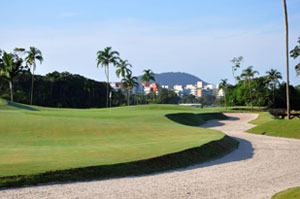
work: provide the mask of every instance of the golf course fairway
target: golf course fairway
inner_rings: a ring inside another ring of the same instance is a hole
[[[126,168],[117,168],[118,172],[123,169],[124,173],[115,174],[106,174],[110,172],[114,173],[116,170],[108,170],[103,173],[89,170],[89,175],[82,174],[80,178],[75,175],[59,177],[65,171],[80,168],[115,165],[150,159],[180,152],[194,148],[198,148],[214,141],[228,139],[217,151],[218,146],[213,145],[201,152],[207,153],[204,158],[190,162],[195,163],[215,158],[231,151],[237,147],[237,142],[218,131],[196,127],[210,119],[223,119],[227,116],[220,114],[221,108],[210,108],[204,109],[174,105],[145,105],[104,109],[69,109],[47,108],[17,104],[0,99],[0,179],[0,187],[36,184],[43,182],[74,180],[88,178],[100,178],[126,175]],[[174,166],[170,165],[166,167],[160,165],[156,168],[143,172],[146,173],[184,166],[188,166],[189,161],[183,159],[190,156],[186,153],[179,157],[185,164]],[[39,176],[50,171],[49,179]],[[60,171],[54,179],[51,172]],[[33,177],[30,181],[25,180]],[[213,147],[217,148],[215,153]],[[14,184],[15,180],[19,182]]]

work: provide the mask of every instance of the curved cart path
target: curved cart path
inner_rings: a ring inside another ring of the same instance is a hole
[[[145,176],[96,181],[61,184],[3,190],[0,191],[0,198],[28,198],[32,199],[47,198],[209,198],[252,199],[269,198],[276,192],[292,187],[300,185],[300,140],[289,139],[243,133],[244,131],[255,126],[247,123],[256,118],[256,114],[241,113],[227,114],[233,118],[229,120],[220,121],[214,120],[209,121],[202,127],[220,130],[240,141],[240,145],[239,149],[220,159],[184,169]]]

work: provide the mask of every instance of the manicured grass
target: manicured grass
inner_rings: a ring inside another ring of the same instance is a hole
[[[260,125],[267,122],[275,120],[274,119],[274,117],[268,112],[264,112],[260,113],[258,117],[256,117],[258,118],[250,122],[251,124]]]
[[[300,139],[300,120],[296,119],[290,120],[274,119],[274,117],[270,114],[267,112],[263,112],[265,113],[261,113],[257,119],[251,122],[252,123],[257,125],[257,126],[247,131],[247,132],[257,134],[261,134],[273,136],[283,137]]]
[[[149,159],[179,152],[194,148],[198,148],[213,141],[225,139],[225,135],[218,131],[183,125],[181,121],[187,121],[183,118],[178,121],[171,120],[165,115],[186,113],[198,115],[193,121],[201,125],[205,120],[223,116],[219,112],[224,108],[208,108],[204,109],[171,105],[151,105],[113,108],[109,109],[56,109],[22,105],[15,103],[9,103],[0,99],[0,182],[4,182],[12,176],[23,175],[18,179],[23,183],[25,178],[33,178],[34,180],[23,184],[30,184],[42,182],[42,178],[39,174],[47,172],[59,171],[96,166],[109,166]],[[229,151],[237,146],[237,142],[232,142],[217,154],[213,153],[212,148],[205,150],[209,155],[195,162],[200,162]],[[74,179],[67,175],[64,179],[50,177],[47,182],[52,180],[61,181]],[[92,171],[92,177],[101,178],[102,174],[97,175]],[[13,181],[18,181],[16,177],[12,177]],[[214,113],[215,116],[211,116],[207,113]]]
[[[273,196],[272,199],[299,199],[300,197],[300,187],[295,187],[297,188],[292,188],[278,193]]]

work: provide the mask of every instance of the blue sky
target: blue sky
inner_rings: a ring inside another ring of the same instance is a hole
[[[284,41],[284,26],[282,4],[282,0],[250,0],[246,1],[234,0],[216,0],[212,1],[190,0],[112,0],[108,1],[94,0],[52,0],[47,1],[27,0],[1,0],[0,25],[0,48],[9,51],[16,47],[25,47],[34,46],[42,50],[45,61],[37,70],[38,75],[54,71],[68,71],[101,81],[105,80],[104,71],[96,68],[96,52],[110,45],[115,50],[119,51],[122,59],[128,59],[133,66],[132,70],[135,75],[140,75],[144,69],[150,68],[157,73],[174,71],[175,72],[187,72],[197,76],[208,82],[217,84],[220,79],[227,78],[233,83],[230,60],[236,56],[244,56],[245,60],[242,64],[242,69],[251,65],[263,75],[268,70],[274,68],[285,74]],[[290,29],[290,50],[296,45],[297,38],[300,37],[300,0],[287,0],[288,6]],[[290,60],[290,78],[292,84],[300,84],[300,78],[295,75],[294,66],[299,60]],[[112,72],[111,77],[114,81],[118,80]]]

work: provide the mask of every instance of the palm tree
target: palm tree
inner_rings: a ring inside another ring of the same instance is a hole
[[[295,68],[297,76],[300,76],[300,63],[296,65]]]
[[[32,69],[32,77],[31,94],[31,98],[30,103],[32,106],[33,101],[33,97],[34,83],[34,72],[36,69],[36,60],[40,61],[40,63],[41,65],[43,61],[42,52],[38,49],[34,47],[30,47],[30,50],[25,52],[27,55],[25,59],[26,60],[26,64],[30,66]]]
[[[127,67],[131,67],[133,66],[129,63],[127,62],[129,61],[125,60],[120,59],[118,65],[117,63],[117,67],[116,74],[119,79],[120,75],[124,78],[126,75],[127,74],[131,73],[131,70]]]
[[[23,54],[25,51],[25,49],[23,48],[15,48],[14,51],[20,58],[22,54],[23,56]]]
[[[107,47],[102,51],[98,51],[97,54],[97,66],[98,68],[100,64],[105,69],[105,73],[107,80],[107,93],[106,106],[108,109],[109,99],[109,65],[112,64],[115,66],[118,64],[119,57],[119,53],[117,51],[113,51],[111,47]]]
[[[276,84],[279,83],[279,79],[282,79],[282,76],[280,72],[276,70],[272,69],[271,70],[266,72],[267,74],[267,80],[272,82],[273,99],[273,108],[275,108],[275,94]]]
[[[226,82],[229,80],[225,79],[221,79],[221,81],[219,85],[218,90],[223,90],[224,94],[224,100],[226,111],[227,109],[227,104],[226,95],[226,91],[228,87],[228,83]]]
[[[236,72],[238,68],[240,68],[241,63],[243,59],[243,57],[241,56],[237,57],[234,57],[231,61],[234,65],[232,67],[232,73],[235,80],[236,82],[238,79],[239,78],[235,76],[235,72]]]
[[[13,95],[13,81],[15,77],[16,77],[22,72],[23,68],[22,66],[23,60],[16,55],[17,54],[8,53],[4,52],[0,62],[0,76],[4,77],[9,83],[10,93],[10,97],[12,102],[14,100]]]
[[[290,56],[295,59],[300,56],[300,38],[299,36],[298,41],[299,45],[296,45],[294,49],[292,51],[291,49]],[[300,63],[298,63],[295,67],[296,72],[297,76],[300,76]]]
[[[249,92],[250,94],[251,106],[253,110],[253,101],[252,97],[253,97],[252,95],[251,80],[254,78],[255,74],[259,74],[259,72],[254,70],[253,71],[253,66],[249,66],[248,68],[244,69],[241,75],[241,77],[246,81],[244,82],[248,82]]]
[[[125,78],[122,79],[122,87],[125,89],[127,89],[127,101],[129,107],[130,104],[130,90],[134,88],[134,87],[138,87],[139,85],[137,81],[137,77],[132,76],[132,74],[130,73],[128,74],[127,74]]]
[[[150,70],[152,69],[150,69],[142,71],[144,72],[143,76],[141,78],[141,83],[142,83],[146,82],[144,83],[149,84],[151,80],[154,81],[155,81],[155,74]]]
[[[289,88],[289,46],[288,39],[289,41],[288,34],[288,18],[287,11],[286,0],[283,0],[284,17],[285,19],[285,39],[286,43],[285,47],[286,53],[286,79],[287,77],[286,84],[286,90],[287,108],[287,115],[288,121],[290,118],[290,105]]]

